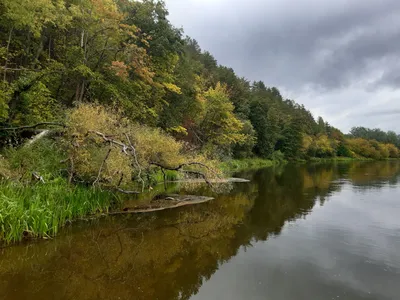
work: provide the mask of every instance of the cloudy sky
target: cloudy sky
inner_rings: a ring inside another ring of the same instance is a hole
[[[204,50],[210,51],[220,63],[233,68],[239,76],[243,76],[250,80],[262,80],[269,86],[277,86],[285,96],[303,104],[313,112],[314,116],[321,115],[333,125],[347,132],[353,126],[379,127],[386,130],[394,130],[400,133],[400,0],[239,0],[166,0],[171,22],[178,27],[183,27],[186,34],[196,39]]]

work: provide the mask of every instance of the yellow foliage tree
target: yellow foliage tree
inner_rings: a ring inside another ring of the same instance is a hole
[[[400,152],[399,150],[395,145],[391,144],[386,144],[386,146],[389,152],[389,157],[392,158],[399,158],[400,156]]]
[[[144,184],[144,178],[156,169],[179,171],[186,175],[199,176],[206,180],[212,175],[218,175],[215,171],[205,163],[205,158],[198,156],[183,155],[183,144],[179,142],[159,129],[132,123],[119,113],[98,105],[83,104],[69,112],[67,124],[67,131],[64,137],[65,143],[69,156],[71,175],[94,184],[102,184],[114,187],[125,185],[135,180]]]
[[[379,159],[388,158],[389,156],[389,151],[386,147],[385,145],[381,144],[374,140],[368,140],[360,138],[355,138],[353,139],[348,139],[347,142],[349,149],[357,155],[362,157],[375,159]]]
[[[198,125],[198,129],[203,143],[206,148],[210,148],[210,150],[219,150],[223,152],[229,152],[234,144],[240,144],[246,142],[246,136],[241,132],[243,128],[243,123],[234,115],[234,106],[230,100],[228,91],[226,86],[220,83],[217,83],[216,87],[208,89],[202,96],[204,100],[203,105],[203,113]]]

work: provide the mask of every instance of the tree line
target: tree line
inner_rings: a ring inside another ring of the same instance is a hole
[[[95,0],[40,0],[30,1],[0,0],[0,127],[15,127],[46,122],[59,122],[64,123],[69,110],[89,104],[93,107],[106,107],[113,110],[113,118],[127,119],[141,127],[158,128],[157,135],[169,135],[182,144],[185,151],[194,151],[214,159],[243,158],[255,156],[279,160],[288,159],[307,159],[311,157],[365,157],[378,159],[399,157],[400,137],[395,133],[356,127],[347,136],[320,118],[316,120],[310,111],[293,100],[285,98],[276,87],[269,87],[262,81],[251,82],[235,73],[233,69],[220,65],[210,53],[202,50],[196,40],[184,36],[183,30],[175,27],[168,21],[168,12],[163,1]],[[3,130],[0,135],[4,145],[10,133]],[[91,128],[89,114],[84,127]]]

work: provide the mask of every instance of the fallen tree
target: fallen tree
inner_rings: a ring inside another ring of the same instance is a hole
[[[82,181],[92,185],[111,189],[128,194],[138,194],[151,187],[150,176],[156,172],[161,172],[165,182],[166,178],[166,172],[171,171],[180,174],[183,178],[201,179],[212,187],[212,179],[221,177],[219,171],[206,158],[199,155],[188,155],[184,150],[184,145],[160,130],[132,123],[128,120],[123,118],[117,113],[100,106],[85,104],[71,111],[68,117],[65,132],[63,139],[68,158],[65,162],[68,166],[70,180]],[[132,191],[132,186],[137,188]]]

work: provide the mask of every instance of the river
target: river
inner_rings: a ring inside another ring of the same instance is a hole
[[[324,299],[366,299],[393,300],[400,299],[400,161],[387,162],[367,162],[291,165],[253,171],[243,172],[239,176],[250,179],[251,183],[238,183],[220,187],[220,193],[209,203],[150,214],[113,216],[96,220],[78,222],[65,228],[56,239],[25,243],[0,250],[0,299],[150,299],[232,300],[247,299],[295,300]],[[183,187],[198,194],[212,194],[207,187]]]

